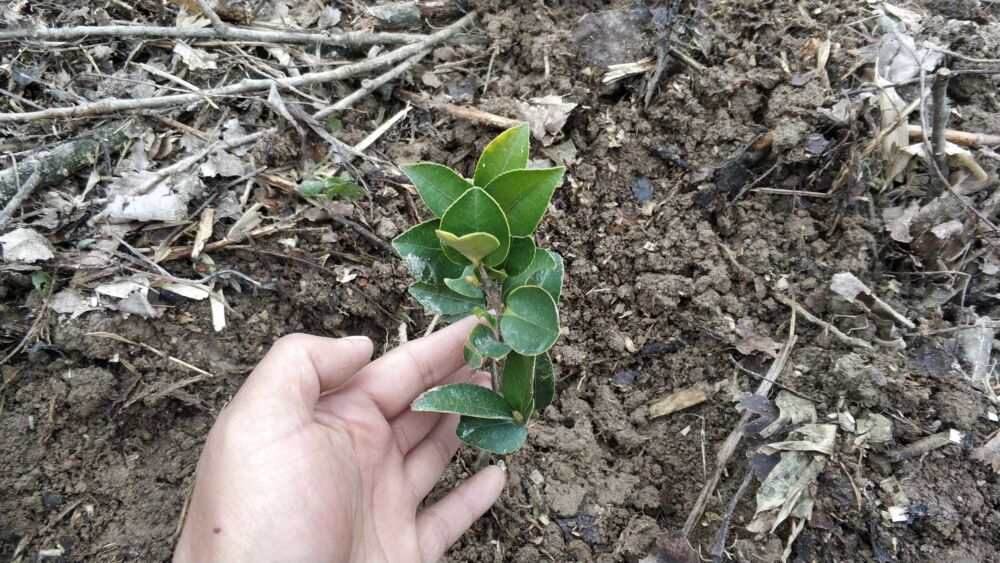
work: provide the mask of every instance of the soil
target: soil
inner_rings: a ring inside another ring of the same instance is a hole
[[[980,446],[998,427],[986,417],[991,403],[965,376],[951,328],[968,323],[960,303],[922,309],[919,302],[934,289],[932,282],[885,233],[875,181],[864,172],[830,199],[727,192],[705,170],[722,165],[768,130],[773,138],[771,153],[743,168],[741,184],[826,192],[863,138],[817,113],[859,85],[849,51],[868,43],[856,25],[872,14],[863,2],[711,3],[702,22],[708,54],[699,53],[689,6],[681,6],[687,31],[674,33],[706,68],[670,63],[647,111],[644,75],[605,85],[585,54],[596,38],[574,43],[573,32],[585,14],[629,7],[629,2],[481,2],[481,27],[498,49],[485,96],[477,83],[476,106],[516,117],[516,102],[554,93],[578,104],[562,131],[578,152],[539,232],[539,242],[565,256],[567,272],[561,310],[565,333],[554,348],[559,396],[532,427],[527,447],[505,458],[509,477],[502,499],[448,553],[446,561],[638,561],[679,532],[715,463],[715,453],[741,417],[725,392],[680,413],[649,419],[648,403],[694,383],[730,380],[745,393],[760,382],[733,364],[764,374],[771,356],[735,350],[744,328],[782,344],[789,334],[790,309],[774,297],[782,292],[862,340],[888,340],[885,322],[831,296],[828,281],[838,272],[854,272],[895,308],[935,334],[905,336],[906,349],[851,347],[799,316],[793,327],[798,339],[779,384],[813,400],[822,423],[830,413],[873,411],[893,419],[892,440],[861,452],[843,432],[817,483],[814,515],[792,547],[790,561],[1000,561],[1000,477],[955,443],[900,462],[890,453],[939,430],[958,429]],[[169,560],[201,446],[214,419],[273,340],[286,333],[367,334],[386,349],[395,346],[401,319],[415,335],[431,320],[406,294],[407,275],[400,261],[349,229],[320,220],[297,233],[294,252],[274,240],[258,239],[250,247],[211,253],[217,264],[275,284],[275,288],[230,293],[230,327],[217,334],[202,302],[165,302],[162,317],[148,320],[100,310],[69,320],[47,315],[39,338],[2,370],[0,412],[0,557],[10,557],[20,538],[31,537],[28,558],[61,547],[64,561]],[[425,160],[448,163],[469,177],[477,154],[496,132],[479,125],[417,110],[377,142],[373,150],[398,163]],[[929,12],[928,35],[971,57],[991,57],[1000,51],[1000,10],[984,2],[925,2],[912,7]],[[986,76],[962,76],[954,88],[954,128],[1000,134],[998,80]],[[407,194],[393,183],[372,177],[370,199],[355,203],[354,215],[387,241],[417,220]],[[781,561],[788,525],[758,538],[744,529],[754,516],[756,480],[736,509],[725,552],[738,561]],[[701,557],[709,557],[725,509],[748,469],[745,448],[739,448],[689,540]],[[42,306],[26,274],[4,272],[2,313],[28,328]],[[344,118],[344,140],[357,141],[396,109],[398,101],[376,96]],[[890,502],[878,484],[893,475],[924,512],[904,523],[890,524],[880,514]],[[793,76],[811,72],[808,43],[832,37],[830,89],[817,74],[795,87]],[[165,358],[128,344],[92,335],[112,332],[156,348],[214,375],[177,388],[191,374]],[[468,475],[476,453],[465,448],[443,477],[441,492]],[[969,295],[995,295],[997,278],[980,274],[969,287]],[[485,74],[479,69],[441,75],[448,89]],[[814,156],[806,145],[819,134],[836,148]],[[323,269],[279,256],[318,257],[333,252]],[[637,199],[636,178],[649,179],[653,196],[645,204]],[[285,194],[266,193],[278,213],[292,205]],[[342,284],[331,272],[346,265],[359,277]],[[977,314],[996,316],[996,301],[984,297]],[[642,56],[654,55],[654,40],[635,39]],[[430,62],[407,73],[415,89]],[[191,263],[177,260],[168,269],[187,273]],[[462,55],[488,53],[488,46],[472,45]],[[684,162],[658,156],[663,146]],[[297,140],[283,158],[297,160]]]

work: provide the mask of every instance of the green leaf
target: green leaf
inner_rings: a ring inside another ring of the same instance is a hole
[[[31,275],[31,282],[42,298],[47,298],[51,292],[52,286],[52,278],[46,273],[42,271],[37,271]]]
[[[472,233],[487,233],[496,238],[500,246],[483,260],[484,265],[495,266],[502,263],[507,256],[510,244],[510,233],[507,220],[496,201],[480,188],[472,188],[467,191],[448,208],[441,220],[440,230],[446,231],[460,237]],[[470,260],[452,248],[445,246],[444,250],[447,257],[458,264],[468,265]]]
[[[410,294],[428,309],[435,313],[449,318],[462,317],[472,314],[476,307],[483,305],[484,300],[466,296],[457,293],[444,285],[437,285],[418,282],[411,285],[409,289]]]
[[[342,122],[337,118],[332,116],[327,119],[325,125],[326,129],[331,135],[335,137],[341,132],[342,128]]]
[[[447,278],[454,278],[461,275],[462,267],[454,263],[445,256],[440,242],[435,232],[441,223],[436,219],[415,226],[398,236],[392,241],[392,245],[402,258],[405,265],[412,275],[419,281],[436,284],[440,284]]]
[[[512,237],[510,249],[506,260],[504,264],[504,268],[508,276],[516,275],[525,271],[531,264],[534,259],[536,249],[534,241],[529,237]]]
[[[479,318],[486,320],[487,324],[494,330],[498,330],[498,325],[496,317],[490,313],[482,307],[475,307],[474,314]]]
[[[436,234],[442,244],[458,252],[473,263],[472,265],[478,267],[484,258],[496,250],[500,247],[500,243],[496,237],[488,233],[480,232],[471,233],[461,236],[457,236],[452,233],[442,230],[437,230]]]
[[[447,209],[473,185],[460,176],[456,172],[444,165],[423,162],[410,165],[404,165],[400,167],[413,183],[421,198],[436,217],[442,217]]]
[[[444,281],[445,285],[454,291],[465,296],[475,298],[482,300],[484,295],[482,288],[475,285],[469,280],[477,279],[471,267],[466,267],[458,278],[446,278]]]
[[[475,370],[483,367],[484,359],[482,355],[468,344],[463,346],[463,357],[465,362],[468,367]]]
[[[506,299],[504,312],[500,322],[501,333],[505,341],[515,351],[522,355],[531,356],[540,354],[550,349],[559,335],[559,320],[555,302],[547,292],[538,286],[527,285],[513,290]]]
[[[533,285],[530,281],[533,275],[542,270],[554,268],[558,265],[548,252],[538,249],[530,265],[524,271],[519,274],[509,276],[503,283],[502,296],[505,300],[507,296],[513,290],[526,285]]]
[[[359,198],[365,195],[367,191],[350,180],[346,178],[331,178],[327,179],[327,186],[323,193],[327,197],[332,199],[337,198],[350,200]]]
[[[534,390],[535,412],[539,413],[545,409],[553,400],[555,393],[555,388],[554,367],[547,353],[536,356],[534,384]]]
[[[504,366],[501,388],[502,394],[512,409],[521,413],[524,421],[528,419],[534,410],[534,381],[536,366],[536,356],[525,356],[512,351],[507,357]]]
[[[554,267],[545,269],[541,269],[532,274],[528,279],[526,285],[538,285],[548,292],[557,303],[560,298],[564,275],[564,263],[562,257],[556,253],[549,250],[544,250],[555,263]]]
[[[301,183],[298,188],[300,194],[306,197],[311,197],[319,195],[325,190],[326,186],[325,182],[317,180],[309,180]]]
[[[458,383],[436,387],[425,392],[416,398],[411,405],[412,411],[425,411],[466,415],[484,419],[513,421],[513,415],[510,407],[502,396],[484,387],[477,385],[465,383]]]
[[[482,187],[488,185],[494,178],[507,171],[525,168],[528,162],[529,150],[529,125],[525,123],[503,132],[489,143],[477,163],[474,180],[474,185]]]
[[[462,416],[456,430],[456,434],[462,442],[496,454],[510,454],[523,446],[527,437],[527,430],[525,426],[518,426],[509,421],[491,420],[466,416]]]
[[[557,168],[512,170],[499,175],[488,184],[485,189],[500,205],[508,219],[512,236],[528,236],[532,234],[543,216],[554,191],[561,181],[565,170],[562,166]]]
[[[480,355],[494,359],[503,359],[511,350],[510,346],[498,340],[496,336],[491,329],[484,325],[480,324],[473,328],[469,336],[469,342],[472,346]]]

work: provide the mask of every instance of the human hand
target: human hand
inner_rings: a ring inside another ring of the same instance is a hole
[[[365,336],[335,339],[297,334],[278,339],[221,415],[208,436],[200,461],[187,516],[174,556],[174,562],[200,561],[435,561],[495,502],[505,483],[504,472],[494,465],[481,470],[433,505],[418,511],[418,506],[434,486],[458,447],[457,416],[409,411],[410,402],[430,386],[471,380],[481,384],[489,380],[483,372],[475,375],[463,365],[462,346],[476,320],[467,318],[430,336],[409,342],[371,363],[373,344]]]

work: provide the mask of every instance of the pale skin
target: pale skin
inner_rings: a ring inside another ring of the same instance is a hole
[[[476,321],[468,318],[430,336],[409,342],[372,362],[373,343],[363,336],[337,339],[298,334],[281,338],[261,361],[212,428],[199,461],[195,485],[185,523],[174,556],[174,562],[235,561],[393,561],[435,561],[495,502],[504,486],[506,474],[495,465],[484,468],[428,507],[421,505],[460,445],[455,433],[458,416],[411,412],[408,404],[424,390],[440,384],[467,381],[487,385],[489,377],[464,367],[462,345]]]

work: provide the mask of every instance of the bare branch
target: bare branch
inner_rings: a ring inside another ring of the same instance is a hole
[[[281,88],[297,87],[340,80],[398,62],[445,40],[453,36],[475,19],[477,13],[473,11],[453,24],[428,36],[422,41],[401,47],[393,51],[366,60],[327,71],[280,79],[247,79],[235,84],[194,94],[178,94],[153,98],[133,99],[111,98],[75,106],[20,113],[0,113],[0,122],[26,122],[97,115],[123,111],[170,107],[204,101],[204,96],[233,96],[269,89],[273,84]]]

